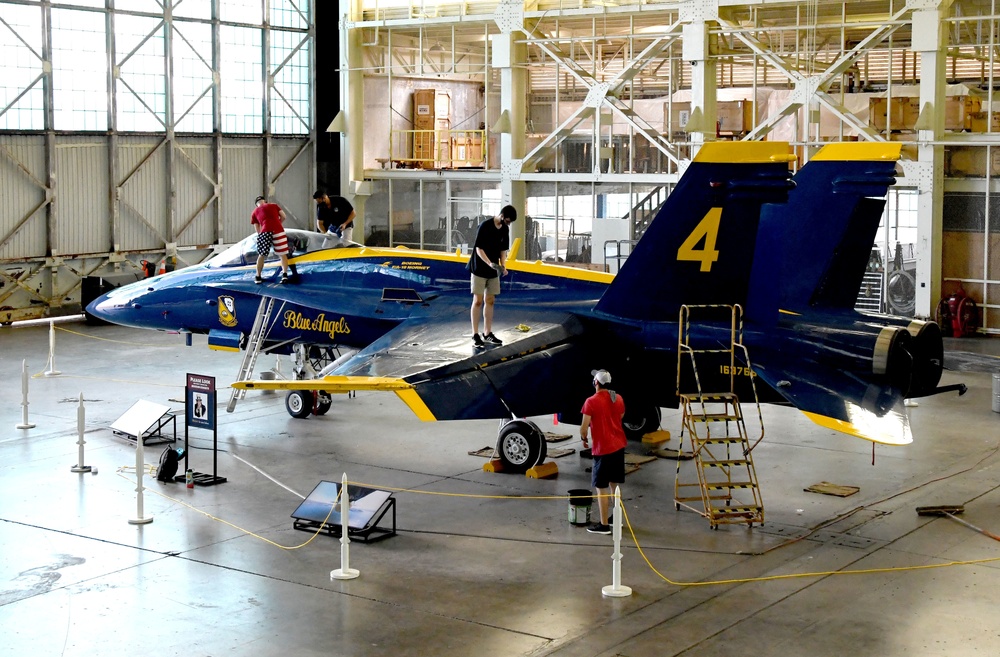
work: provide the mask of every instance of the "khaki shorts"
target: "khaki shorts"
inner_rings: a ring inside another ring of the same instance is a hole
[[[500,294],[500,286],[499,277],[489,278],[489,279],[473,275],[471,277],[471,291],[474,296],[483,296],[485,292],[489,296],[496,296]]]

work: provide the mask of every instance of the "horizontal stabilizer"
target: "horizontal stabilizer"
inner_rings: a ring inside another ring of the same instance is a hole
[[[814,422],[830,429],[881,444],[904,445],[912,442],[912,436],[902,394],[894,388],[862,380],[846,372],[831,369],[804,359],[789,360],[775,354],[765,354],[759,349],[754,354],[753,367],[758,376]]]

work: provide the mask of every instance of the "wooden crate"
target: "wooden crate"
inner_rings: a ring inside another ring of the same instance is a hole
[[[879,131],[885,131],[890,125],[892,130],[913,130],[919,113],[919,98],[897,98],[870,98],[869,103],[869,125]]]
[[[753,103],[748,100],[739,100],[735,101],[725,101],[717,103],[718,133],[735,135],[748,133],[753,128]]]
[[[971,130],[972,114],[980,112],[982,101],[977,97],[965,95],[966,96],[950,96],[946,98],[944,122],[945,120],[944,130],[958,131]]]
[[[981,111],[970,113],[970,128],[972,132],[987,132],[987,125],[989,121],[989,131],[996,133],[1000,132],[1000,112],[996,111],[992,112],[992,116],[988,121],[987,116],[987,112]]]
[[[451,142],[451,162],[452,166],[457,168],[470,167],[483,167],[484,162],[483,157],[483,146],[481,137],[468,135],[469,136],[462,136],[452,137]]]

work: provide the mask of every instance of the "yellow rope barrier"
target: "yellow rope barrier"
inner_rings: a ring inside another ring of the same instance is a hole
[[[95,336],[65,328],[59,326],[55,326],[55,329],[90,339],[114,343],[146,347],[172,347],[177,345],[169,345],[150,343],[142,343],[112,339]]]
[[[217,517],[186,502],[166,495],[154,489],[144,487],[145,491],[151,492],[168,501],[181,505],[210,519],[226,525],[244,534],[251,536],[280,549],[290,551],[302,548],[308,545],[321,533],[323,525],[327,523],[332,514],[336,504],[331,504],[330,510],[324,520],[310,538],[301,544],[293,546],[285,546],[221,518]],[[117,473],[120,477],[137,485],[137,481],[131,480],[122,473],[128,470],[135,470],[134,466],[130,467],[126,466],[118,469]],[[147,465],[147,469],[152,477],[156,469],[151,466]],[[338,491],[338,500],[341,495]]]
[[[727,585],[843,575],[859,575],[926,570],[958,566],[974,565],[1000,561],[1000,556],[996,557],[922,565],[849,570],[796,573],[758,577],[690,582],[672,580],[655,567],[639,543],[625,507],[621,505],[623,517],[632,541],[647,567],[658,577],[669,584],[682,587],[697,587]],[[493,495],[450,493],[439,491],[423,491],[410,488],[397,488],[352,481],[347,481],[349,485],[401,493],[479,499],[501,499],[536,500],[573,499],[571,495],[526,496],[518,495]],[[321,532],[333,512],[335,505],[331,505],[331,509],[314,534],[304,543],[294,546],[285,546],[202,510],[186,502],[166,495],[154,489],[145,488],[162,498],[188,508],[202,515],[283,550],[295,550],[309,545]],[[118,475],[129,481],[122,473],[135,468],[126,466],[118,469]],[[594,498],[612,498],[613,495],[593,494]],[[152,466],[147,466],[151,477],[155,470]]]

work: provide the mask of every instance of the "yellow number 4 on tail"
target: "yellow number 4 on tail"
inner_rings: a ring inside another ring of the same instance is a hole
[[[699,223],[678,249],[677,256],[678,261],[687,261],[700,262],[700,272],[709,272],[714,262],[718,260],[719,252],[715,247],[718,234],[722,208],[712,208]],[[697,248],[701,242],[704,237],[704,242],[701,248]]]

